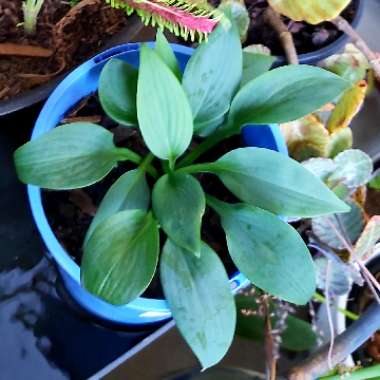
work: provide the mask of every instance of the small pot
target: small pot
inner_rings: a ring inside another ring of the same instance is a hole
[[[122,325],[144,325],[163,321],[171,318],[171,313],[165,300],[157,299],[138,298],[125,306],[114,306],[94,296],[81,287],[80,280],[80,268],[63,248],[54,234],[46,216],[41,199],[41,189],[35,186],[28,185],[28,194],[33,216],[39,231],[52,259],[56,262],[66,288],[76,302],[90,314],[105,321]],[[124,60],[135,66],[139,65],[139,44],[125,44],[110,49],[85,62],[64,79],[51,95],[44,106],[36,122],[32,135],[33,140],[57,126],[66,113],[83,98],[97,90],[100,72],[108,60],[114,57]],[[244,128],[242,134],[244,143],[249,146],[263,147],[287,154],[287,149],[284,141],[277,126],[273,125],[266,126],[249,126]],[[173,44],[173,49],[182,69],[184,68],[194,49]],[[248,281],[240,273],[236,273],[230,280],[232,291],[236,292],[247,285]]]
[[[343,33],[343,34],[330,44],[322,48],[312,52],[299,55],[299,64],[315,64],[338,52],[343,48],[345,44],[349,42],[350,38],[349,36]],[[356,12],[351,24],[353,28],[357,28],[363,14],[365,3],[363,0],[352,0],[356,5]],[[277,66],[283,65],[287,63],[285,56],[278,56],[276,63]]]

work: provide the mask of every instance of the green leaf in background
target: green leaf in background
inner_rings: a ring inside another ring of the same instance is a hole
[[[153,189],[152,198],[153,210],[162,228],[172,241],[181,247],[190,251],[199,257],[201,246],[201,223],[203,215],[205,211],[205,195],[201,186],[197,180],[190,175],[178,173],[166,174],[158,180]]]
[[[90,237],[84,248],[84,254],[81,267],[81,281],[83,285],[89,292],[114,305],[123,305],[130,302],[143,293],[151,281],[157,266],[159,251],[159,239],[158,226],[151,213],[147,214],[140,210],[127,210],[115,214],[99,224]]]
[[[224,24],[220,23],[218,27],[211,33],[207,42],[202,43],[195,51],[188,63],[185,69],[183,77],[183,86],[188,96],[192,111],[194,120],[194,129],[197,134],[203,135],[204,131],[208,128],[208,123],[215,123],[215,120],[220,119],[226,114],[229,108],[231,100],[240,82],[242,73],[242,50],[237,28],[231,23],[227,31]]]
[[[222,263],[216,253],[203,242],[200,257],[198,258],[168,240],[164,246],[160,262],[160,274],[165,296],[168,302],[174,318],[181,333],[205,369],[219,362],[227,352],[232,342],[235,330],[236,320],[236,309],[229,283],[227,274]]]
[[[292,122],[281,124],[280,128],[286,142],[290,156],[298,161],[302,161],[314,157],[324,157],[326,154],[327,146],[329,142],[329,133],[320,119],[313,114],[310,114],[303,118]]]
[[[243,70],[241,84],[242,88],[245,84],[254,79],[269,71],[273,64],[276,59],[274,56],[264,54],[256,53],[252,53],[243,49]]]
[[[336,167],[335,171],[330,175],[327,181],[328,184],[333,184],[342,183],[350,188],[356,188],[366,184],[370,180],[373,169],[373,164],[371,158],[367,154],[360,150],[356,149],[352,149],[339,153],[334,160]]]
[[[361,235],[355,245],[354,250],[354,255],[353,260],[359,260],[364,261],[370,258],[374,253],[376,243],[380,240],[380,216],[377,215],[372,217],[366,225]]]
[[[257,287],[286,301],[302,305],[308,302],[314,294],[316,285],[314,266],[311,256],[303,240],[295,229],[269,212],[255,207],[243,204],[237,204],[231,205],[217,201],[211,200],[210,205],[217,211],[221,218],[221,222],[226,234],[229,253],[238,269]]]
[[[328,264],[330,269],[329,268],[328,288],[329,294],[337,296],[348,294],[351,290],[352,282],[350,273],[351,271],[347,264],[346,264],[337,257],[333,259],[329,259],[326,257],[322,256],[318,257],[314,260],[316,271],[317,285],[318,289],[326,291],[326,279]]]
[[[334,158],[340,153],[351,148],[353,144],[353,137],[351,128],[347,127],[334,132],[330,134],[329,141],[326,148],[327,157]]]
[[[365,216],[364,211],[355,201],[348,201],[348,203],[351,208],[348,213],[324,216],[312,219],[312,229],[314,234],[324,243],[333,249],[342,250],[346,248],[346,247],[337,236],[333,226],[334,226],[337,231],[343,232],[343,235],[347,237],[353,245],[359,237],[365,225]]]
[[[112,133],[100,126],[85,122],[80,122],[60,126],[25,144],[16,150],[14,156],[17,173],[22,182],[46,188],[59,190],[79,188],[94,184],[108,174],[116,165],[120,158],[120,154],[114,144]]]
[[[236,304],[238,312],[236,334],[243,338],[261,342],[265,341],[265,322],[264,317],[257,315],[253,315],[247,316],[242,314],[244,310],[258,311],[258,306],[253,297],[237,296],[236,299]],[[290,315],[286,319],[285,324],[287,327],[281,335],[281,347],[293,351],[300,352],[312,349],[316,344],[316,336],[312,329],[311,324],[307,322]],[[272,317],[271,320],[273,327],[277,321],[276,317]]]
[[[250,19],[249,14],[246,7],[244,3],[238,0],[222,0],[218,8],[221,12],[226,13],[227,17],[229,16],[237,26],[241,41],[243,42],[246,40],[247,36]]]
[[[308,170],[316,176],[322,180],[324,180],[335,170],[336,166],[333,160],[328,158],[316,157],[317,158],[312,158],[302,162],[302,166]]]
[[[260,124],[283,123],[295,120],[307,115],[318,109],[335,98],[348,88],[349,83],[336,75],[317,67],[302,65],[289,65],[283,67],[274,69],[252,80],[239,90],[232,102],[229,117],[229,124],[238,129],[244,125],[249,124]]]
[[[111,59],[103,68],[100,76],[98,92],[99,94],[99,99],[103,109],[109,117],[124,126],[130,126],[137,125],[136,96],[138,72],[132,65],[119,59]]]
[[[235,195],[245,202],[284,216],[312,217],[330,213],[343,212],[349,211],[349,207],[332,193],[323,182],[294,160],[279,153],[266,149],[252,147],[236,149],[226,154],[210,166],[210,171],[218,175],[227,188]]]
[[[180,81],[182,74],[179,67],[177,59],[172,49],[163,32],[159,28],[157,31],[156,38],[155,51]]]
[[[369,185],[369,187],[376,190],[380,190],[380,171],[378,168],[373,174],[371,179],[368,185]]]
[[[128,172],[119,177],[117,181],[112,185],[105,195],[97,210],[96,214],[87,232],[84,244],[85,244],[97,226],[106,219],[120,211],[138,209],[146,212],[149,206],[150,196],[149,188],[147,184],[144,171],[137,169]]]
[[[148,48],[146,45],[142,45],[140,52],[140,65],[138,82],[137,101],[137,109],[139,125],[141,131],[145,142],[153,154],[161,159],[173,162],[186,150],[190,143],[193,132],[193,126],[191,110],[185,93],[178,80],[172,72],[152,49]]]

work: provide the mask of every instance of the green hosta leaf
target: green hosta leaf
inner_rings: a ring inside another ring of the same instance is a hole
[[[197,48],[187,64],[183,77],[183,86],[188,96],[194,119],[196,133],[202,135],[209,124],[218,119],[222,118],[228,111],[232,97],[236,90],[240,82],[242,73],[242,52],[240,40],[237,29],[234,25],[230,25],[227,31],[225,25],[221,23],[210,36],[208,42],[203,43]]]
[[[329,277],[328,286],[329,293],[337,296],[347,294],[351,289],[352,282],[348,265],[338,259],[329,259],[322,256],[315,259],[314,261],[316,269],[317,279],[317,287],[322,290],[326,290],[326,282],[327,270],[328,262],[330,261]]]
[[[210,171],[218,175],[228,189],[243,201],[278,214],[289,216],[311,217],[336,212],[347,212],[350,208],[336,197],[326,186],[323,182],[294,160],[272,150],[257,148],[242,148],[231,151],[223,156],[213,164],[211,164]]]
[[[347,213],[320,217],[312,219],[312,229],[314,234],[325,244],[334,249],[342,250],[346,248],[345,246],[337,236],[333,226],[334,226],[337,231],[341,231],[342,234],[348,238],[351,243],[355,243],[359,237],[365,225],[365,218],[364,211],[356,202],[350,201],[348,203],[352,209]]]
[[[200,258],[177,246],[168,239],[163,249],[160,265],[161,280],[166,298],[170,306],[173,316],[182,335],[202,364],[203,368],[207,368],[217,363],[223,358],[231,344],[234,335],[236,320],[236,310],[234,300],[230,288],[226,272],[218,256],[213,250],[203,243]]]
[[[112,185],[105,195],[87,232],[85,240],[85,244],[97,226],[106,219],[120,211],[138,209],[146,212],[149,206],[150,196],[149,188],[146,181],[144,172],[137,169],[128,172],[119,177],[117,181]]]
[[[245,48],[243,51],[243,71],[241,83],[241,87],[242,87],[251,80],[256,78],[270,70],[276,58],[270,55],[259,53],[254,53],[247,51]]]
[[[354,250],[354,255],[353,260],[360,260],[364,261],[370,258],[374,252],[375,247],[376,243],[380,240],[380,216],[373,216],[369,221],[365,227],[364,230],[355,245]]]
[[[286,328],[281,335],[281,347],[293,351],[299,352],[312,349],[316,343],[316,336],[312,329],[312,325],[289,314],[285,322]],[[243,296],[237,296],[236,301],[238,313],[236,334],[241,337],[261,342],[263,342],[265,338],[265,321],[263,317],[258,315],[254,315],[246,316],[242,314],[243,310],[247,310],[258,311],[258,306],[254,299]],[[273,327],[277,321],[276,317],[272,317],[271,319]]]
[[[324,0],[321,2],[317,2],[314,0],[268,0],[271,7],[272,7],[278,12],[286,16],[295,21],[305,21],[310,24],[316,24],[336,18],[350,2],[350,0]]]
[[[156,40],[155,51],[166,64],[175,75],[179,79],[181,79],[182,74],[179,67],[178,62],[174,53],[172,49],[163,32],[158,28],[156,36]]]
[[[376,190],[380,190],[380,170],[376,170],[373,174],[371,179],[368,185],[369,185],[369,187]]]
[[[373,169],[373,164],[371,158],[367,154],[360,150],[356,149],[349,149],[337,155],[334,160],[336,168],[333,174],[328,179],[329,184],[343,183],[345,185],[350,188],[356,188],[366,184],[370,180]]]
[[[280,128],[287,144],[290,156],[298,161],[302,161],[312,157],[324,157],[326,154],[326,148],[329,142],[329,133],[319,118],[312,114],[298,120],[292,122],[281,124]]]
[[[105,66],[102,71],[100,76],[98,94],[99,92],[99,99],[103,109],[107,114],[110,117],[117,122],[125,126],[137,125],[136,97],[138,70],[126,62],[119,59],[111,59]]]
[[[198,181],[190,175],[178,173],[174,173],[165,175],[159,179],[154,188],[152,196],[153,210],[162,228],[172,241],[181,247],[190,251],[199,256],[201,245],[201,225],[202,217],[205,211],[205,195]]]
[[[229,117],[230,124],[237,128],[247,124],[260,124],[283,123],[295,120],[307,115],[318,109],[335,98],[348,88],[349,83],[336,75],[320,68],[304,65],[290,65],[272,70],[252,80],[239,90],[232,102]]]
[[[164,160],[173,161],[185,151],[189,145],[192,137],[193,129],[191,110],[186,96],[178,80],[175,76],[154,51],[144,45],[141,47],[137,97],[137,109],[139,126],[146,144],[154,155]]]
[[[81,280],[84,287],[93,294],[114,305],[121,305],[126,304],[138,297],[148,286],[154,274],[158,260],[159,250],[159,241],[158,226],[152,215],[139,210],[127,210],[115,214],[99,224],[90,237],[84,248],[81,270]]]
[[[327,150],[327,156],[331,158],[335,157],[340,153],[351,148],[353,144],[353,139],[352,130],[349,128],[344,128],[330,134],[329,143],[328,141],[326,152]]]
[[[16,150],[14,157],[17,173],[22,182],[39,186],[44,188],[60,190],[78,188],[90,185],[97,182],[110,172],[120,158],[120,154],[113,142],[113,134],[101,126],[90,123],[72,123],[55,128],[40,137],[25,144]]]
[[[224,12],[232,18],[238,29],[241,41],[243,42],[246,40],[250,21],[249,14],[245,5],[244,2],[240,2],[239,0],[222,0],[222,1],[218,8],[220,11]]]
[[[328,175],[329,175],[335,170],[336,166],[333,160],[332,159],[317,157],[319,158],[312,158],[302,162],[302,166],[311,172],[316,176],[322,180],[326,179]]]
[[[263,290],[284,300],[297,304],[304,304],[310,300],[315,290],[315,275],[313,262],[309,252],[301,237],[294,228],[282,221],[276,216],[264,210],[252,206],[241,204],[230,205],[213,200],[209,203],[221,215],[221,222],[226,234],[229,253],[238,269],[256,286]]]

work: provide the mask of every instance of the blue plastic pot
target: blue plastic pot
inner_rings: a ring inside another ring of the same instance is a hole
[[[65,285],[70,294],[81,307],[94,316],[108,322],[124,325],[141,325],[159,322],[171,318],[171,313],[165,300],[139,298],[125,306],[113,306],[90,294],[80,284],[80,268],[63,248],[55,236],[49,224],[42,204],[40,188],[29,185],[28,190],[29,199],[36,224],[49,253],[56,263]],[[85,62],[64,79],[47,100],[36,122],[32,135],[32,140],[38,137],[57,126],[68,111],[83,98],[97,90],[100,72],[107,61],[114,56],[136,66],[139,64],[139,44],[126,44],[108,50]],[[266,126],[246,127],[243,131],[243,137],[246,145],[263,147],[287,154],[286,146],[277,126]],[[177,45],[172,46],[183,70],[192,53],[193,49]],[[238,272],[231,279],[231,289],[235,292],[247,285],[248,281]]]

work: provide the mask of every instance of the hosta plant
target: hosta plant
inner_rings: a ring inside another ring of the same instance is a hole
[[[136,163],[137,168],[122,175],[111,187],[101,203],[85,238],[81,272],[82,285],[90,292],[114,305],[126,304],[142,294],[149,285],[159,264],[160,277],[164,292],[180,331],[205,368],[217,363],[225,354],[231,343],[235,329],[236,311],[226,272],[220,258],[201,236],[201,226],[206,207],[210,207],[218,214],[226,235],[228,250],[237,268],[257,287],[281,299],[297,304],[305,304],[312,296],[315,289],[314,266],[308,250],[297,232],[276,215],[310,217],[348,211],[349,207],[332,193],[323,182],[294,160],[274,151],[250,147],[231,150],[212,162],[201,161],[202,154],[223,140],[238,134],[244,125],[286,122],[303,116],[329,102],[347,88],[347,82],[334,74],[317,67],[305,66],[288,66],[265,72],[261,69],[253,72],[246,64],[243,73],[243,54],[237,28],[230,23],[222,23],[194,52],[182,74],[175,56],[163,35],[159,32],[155,47],[141,45],[139,68],[117,59],[110,59],[101,73],[98,92],[104,111],[124,127],[139,129],[150,154],[143,158],[128,148],[114,146],[112,133],[101,126],[89,123],[62,125],[19,148],[15,154],[16,171],[23,182],[49,189],[72,189],[91,185],[105,177],[119,162],[128,160]],[[217,176],[226,188],[240,201],[231,205],[204,192],[197,173]],[[150,176],[154,184],[149,187],[145,176]],[[164,236],[160,242],[160,229]],[[246,82],[241,87],[242,77]],[[252,79],[247,80],[248,71]]]

